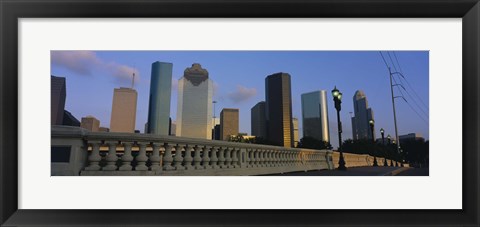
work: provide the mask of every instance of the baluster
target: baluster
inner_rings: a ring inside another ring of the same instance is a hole
[[[184,166],[185,164],[185,169],[190,170],[195,168],[192,165],[193,157],[192,159],[191,151],[193,147],[191,146],[193,145],[186,144],[185,147],[185,155],[184,162],[185,160]]]
[[[193,161],[194,161],[195,170],[196,169],[203,169],[203,167],[201,165],[202,159],[200,155],[202,148],[200,146],[196,145],[195,147],[195,151],[193,152],[195,152]]]
[[[272,150],[272,167],[277,167],[278,165],[278,154],[276,150]]]
[[[89,164],[89,166],[85,168],[85,170],[92,171],[97,171],[101,169],[99,162],[101,161],[101,157],[99,153],[100,147],[100,141],[89,141],[92,147],[92,150],[88,158]]]
[[[161,161],[160,150],[161,145],[157,143],[152,143],[152,154],[150,158],[151,164],[151,165],[150,169],[153,171],[158,171],[162,169],[160,165]]]
[[[209,169],[212,167],[209,164],[210,160],[209,156],[210,148],[211,147],[205,146],[203,148],[203,155],[202,164],[204,169]]]
[[[122,142],[124,146],[124,153],[122,157],[121,158],[122,164],[119,168],[120,171],[130,171],[132,170],[132,166],[131,163],[133,160],[132,151],[132,147],[133,143],[131,142]]]
[[[186,168],[182,165],[183,163],[182,151],[184,147],[182,144],[181,144],[177,144],[175,147],[175,151],[174,166],[176,170],[183,170]]]
[[[252,154],[251,163],[253,164],[251,164],[253,168],[258,167],[258,149],[254,148],[253,150],[252,148]]]
[[[274,165],[274,157],[273,157],[274,155],[273,150],[268,150],[268,159],[269,167],[273,167]]]
[[[240,152],[239,148],[233,148],[232,153],[232,168],[239,168],[239,166],[238,161],[239,163],[239,158],[238,156]]]
[[[225,162],[226,168],[230,168],[231,167],[232,157],[231,159],[231,154],[232,148],[227,148],[226,151],[226,160]]]
[[[173,160],[172,153],[172,145],[167,143],[165,143],[165,152],[163,162],[163,170],[172,170],[175,168],[172,165]]]
[[[244,149],[246,150],[245,155],[246,156],[245,159],[245,167],[248,168],[249,168],[250,162],[250,156],[249,158],[250,150],[252,149]]]
[[[137,143],[139,147],[139,154],[136,156],[137,166],[135,166],[135,170],[138,171],[147,171],[148,169],[148,167],[146,165],[147,160],[148,162],[148,158],[146,154],[146,143],[144,142],[137,142]]]
[[[250,153],[250,167],[253,167],[251,168],[255,167],[255,155],[254,157],[255,151],[257,149],[252,148],[249,153]]]
[[[226,168],[225,163],[226,159],[225,158],[225,152],[227,148],[223,147],[220,147],[219,149],[219,153],[218,164],[220,168]]]
[[[102,168],[102,170],[109,171],[113,171],[117,169],[116,162],[118,159],[117,155],[116,154],[116,147],[117,143],[112,141],[107,142],[107,143],[109,147],[109,151],[107,157],[106,155],[106,159],[107,163],[106,166]]]
[[[212,147],[211,152],[212,150],[210,164],[213,169],[217,169],[220,167],[217,164],[217,163],[219,160],[217,157],[217,152],[219,149],[219,147]]]

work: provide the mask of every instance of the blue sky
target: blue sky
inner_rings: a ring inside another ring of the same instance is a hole
[[[343,93],[341,118],[343,126],[343,139],[352,138],[350,112],[353,112],[353,97],[356,90],[363,90],[367,97],[369,105],[374,111],[376,129],[385,128],[385,136],[389,134],[394,137],[394,129],[389,77],[387,67],[378,51],[51,51],[51,75],[66,77],[67,87],[66,109],[79,119],[88,115],[92,115],[99,119],[101,126],[109,127],[114,88],[131,86],[133,72],[136,71],[135,88],[138,93],[136,128],[143,132],[147,118],[149,85],[152,62],[159,61],[173,63],[173,72],[171,110],[172,119],[176,119],[177,99],[177,81],[183,74],[184,69],[197,62],[209,71],[209,76],[215,83],[216,116],[222,108],[240,108],[240,131],[250,133],[250,110],[256,103],[265,99],[265,77],[276,72],[285,72],[291,75],[293,108],[293,116],[299,118],[300,136],[302,130],[300,94],[318,90],[327,90],[331,140],[335,148],[338,144],[335,109],[330,91],[336,86]],[[399,135],[415,132],[429,138],[428,110],[429,100],[429,51],[382,51],[383,56],[393,71],[402,71],[405,79],[396,76],[397,84],[403,83],[405,90],[398,86],[394,87],[395,96],[401,96],[400,89],[407,102],[400,98],[396,98],[397,118]]]

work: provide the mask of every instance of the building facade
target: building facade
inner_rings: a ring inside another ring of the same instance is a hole
[[[80,127],[88,130],[93,132],[97,132],[100,131],[100,121],[94,117],[92,116],[82,117]]]
[[[265,108],[266,112],[267,140],[272,143],[279,146],[290,147],[294,146],[293,139],[292,107],[291,90],[291,79],[289,73],[276,73],[266,77],[265,81],[266,103]]]
[[[64,111],[65,107],[66,95],[66,79],[63,77],[58,77],[51,75],[51,125],[62,125],[63,123]]]
[[[239,133],[239,109],[227,108],[223,108],[220,114],[220,136],[221,140],[223,140],[228,141],[229,137],[233,135],[238,135]]]
[[[373,130],[373,136],[372,131],[370,127],[369,121],[374,119],[374,115],[372,109],[368,107],[368,102],[365,93],[358,89],[353,97],[354,111],[354,117],[352,117],[352,138],[355,140],[365,139],[372,140],[375,136],[375,127]]]
[[[302,94],[301,96],[303,135],[303,137],[311,137],[316,139],[322,141],[330,142],[329,123],[328,113],[327,98],[327,93],[325,90],[321,90]]]
[[[167,63],[158,61],[153,63],[152,62],[151,73],[150,90],[149,97],[148,120],[147,133],[159,135],[169,135],[169,126],[171,93],[172,77],[173,63]]]
[[[110,123],[110,132],[123,132],[134,133],[135,131],[136,112],[137,106],[137,94],[136,90],[129,88],[122,88],[115,88],[113,97],[112,108]]]
[[[292,118],[293,128],[294,143],[294,147],[297,147],[299,142],[299,127],[298,118]]]
[[[265,139],[267,138],[266,133],[266,119],[265,114],[266,116],[265,109],[265,101],[260,101],[262,102],[258,102],[255,106],[251,108],[251,135]]]
[[[212,139],[212,112],[213,81],[209,79],[209,74],[207,70],[202,68],[200,64],[195,63],[190,67],[185,69],[183,77],[179,79],[178,86],[178,95],[176,136],[196,138]]]

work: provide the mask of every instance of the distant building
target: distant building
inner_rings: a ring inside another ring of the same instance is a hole
[[[134,133],[135,131],[136,110],[137,106],[137,93],[135,89],[120,87],[122,88],[115,88],[113,97],[111,117],[110,124],[110,132],[125,132]]]
[[[369,121],[373,119],[374,121],[374,116],[372,108],[368,108],[368,102],[364,92],[358,89],[353,97],[354,111],[354,117],[352,117],[352,134],[353,140],[357,140],[364,139],[372,140],[372,138],[376,138],[375,135],[375,129],[374,127],[372,136],[372,131],[370,127]]]
[[[172,83],[172,73],[173,63],[166,63],[157,61],[157,62],[152,63],[151,73],[150,90],[149,100],[148,115],[148,122],[147,133],[159,135],[170,135],[170,126],[169,122],[170,114],[171,87]]]
[[[399,136],[400,144],[401,144],[407,141],[420,141],[424,142],[425,140],[425,138],[419,133],[410,133],[405,135],[401,135]]]
[[[220,116],[220,138],[223,140],[228,140],[230,135],[237,135],[239,132],[239,109],[225,108],[221,111]]]
[[[294,138],[294,147],[297,147],[299,142],[299,131],[298,124],[299,126],[298,119],[296,118],[292,118],[293,125],[293,129],[294,133],[293,132]]]
[[[171,121],[170,128],[170,135],[172,136],[176,136],[176,121]]]
[[[178,86],[177,122],[176,132],[176,136],[185,137],[211,139],[212,137],[212,111],[213,81],[209,79],[209,74],[207,70],[203,68],[198,63],[194,63],[191,67],[185,69],[183,77],[179,79]]]
[[[63,123],[64,111],[65,107],[66,95],[66,79],[63,77],[58,77],[51,75],[51,125],[62,125]]]
[[[220,140],[221,136],[220,138],[221,127],[220,129],[220,124],[216,124],[218,125],[215,125],[213,130],[212,131],[212,136],[213,140]]]
[[[103,127],[99,127],[99,132],[109,132],[109,128]]]
[[[64,109],[63,120],[62,125],[73,126],[80,127],[80,121],[72,115],[69,111],[65,110]]]
[[[329,125],[328,111],[327,102],[327,92],[324,90],[301,94],[301,99],[302,113],[303,133],[303,137],[311,137],[316,139],[322,141],[330,142]]]
[[[291,90],[291,81],[289,73],[277,73],[267,76],[265,80],[266,104],[265,108],[266,112],[267,140],[277,145],[287,147],[291,147],[294,145],[293,140],[292,105]]]
[[[99,130],[100,125],[100,121],[94,117],[92,116],[82,117],[80,127],[88,130],[94,132],[98,132]]]
[[[257,137],[261,137],[265,139],[267,138],[266,133],[266,128],[265,105],[265,101],[260,101],[262,102],[258,102],[255,106],[251,108],[251,134]]]

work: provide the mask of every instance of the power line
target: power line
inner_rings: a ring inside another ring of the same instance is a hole
[[[404,94],[403,93],[400,89],[398,89],[399,91],[402,95],[402,97],[405,102],[417,115],[418,116],[428,125],[428,121],[424,119],[425,118],[421,116],[410,104],[405,98]],[[392,77],[392,78],[397,85],[397,82],[395,78],[396,77]]]

